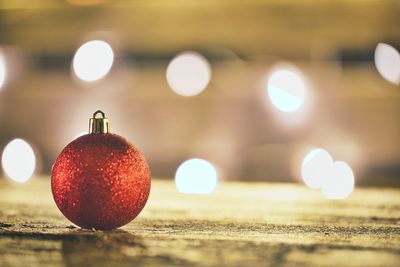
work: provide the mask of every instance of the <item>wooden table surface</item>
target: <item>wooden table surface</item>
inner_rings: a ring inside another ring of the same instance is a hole
[[[358,188],[348,199],[340,201],[329,201],[324,199],[319,192],[294,184],[249,183],[229,182],[220,183],[212,195],[185,195],[177,193],[173,181],[153,180],[152,190],[148,204],[139,217],[129,224],[117,230],[105,232],[79,229],[66,220],[56,207],[52,199],[48,177],[36,177],[24,184],[16,184],[0,178],[0,266],[168,266],[172,265],[189,266],[379,266],[400,266],[400,190],[387,188]]]

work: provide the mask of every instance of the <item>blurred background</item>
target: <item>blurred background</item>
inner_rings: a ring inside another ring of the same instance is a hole
[[[104,111],[111,122],[111,131],[127,138],[141,150],[149,162],[154,177],[173,179],[179,166],[189,158],[202,158],[212,165],[221,180],[292,182],[301,181],[307,154],[318,148],[334,160],[343,162],[350,167],[357,185],[400,186],[400,53],[400,0],[305,0],[299,1],[281,0],[257,1],[247,0],[159,1],[43,0],[39,1],[1,0],[0,5],[0,148],[3,152],[2,158],[3,174],[27,170],[24,177],[29,177],[31,173],[48,175],[55,158],[65,145],[88,130],[88,120],[97,109]],[[18,137],[13,147],[6,145]]]

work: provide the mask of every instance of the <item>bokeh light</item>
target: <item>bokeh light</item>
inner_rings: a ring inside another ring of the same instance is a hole
[[[332,167],[330,176],[326,179],[324,181],[322,188],[322,193],[326,199],[344,199],[348,197],[352,193],[354,189],[355,180],[353,172],[350,166],[346,162],[342,161],[335,161]]]
[[[6,72],[7,72],[6,68],[6,64],[4,56],[0,53],[0,89],[2,88],[5,82],[6,78]]]
[[[331,169],[333,165],[333,161],[332,157],[329,152],[321,148],[317,148],[310,151],[305,157],[302,163],[301,169],[301,173],[304,183],[309,187],[313,189],[319,189],[323,187],[324,182],[328,177],[330,175]]]
[[[91,82],[96,81],[102,78],[108,74],[113,64],[114,58],[114,54],[112,49],[110,45],[104,41],[98,40],[94,40],[88,42],[84,44],[77,50],[73,59],[73,70],[76,76],[80,79],[87,82]]]
[[[273,105],[279,110],[285,112],[293,112],[298,110],[303,105],[305,98],[305,84],[303,80],[298,73],[288,69],[278,69],[272,73],[269,77],[267,81],[267,93],[270,100]]]
[[[36,165],[36,158],[33,150],[31,146],[23,139],[17,138],[8,143],[5,148],[2,155],[2,167],[6,175],[13,180],[20,183],[26,182],[32,175],[34,173]]]
[[[393,47],[387,44],[383,43],[379,43],[376,48],[374,57],[375,61],[375,65],[378,71],[384,79],[395,84],[400,84],[400,53]]]
[[[106,2],[106,0],[66,0],[70,3],[78,6],[90,6],[100,4],[104,2]]]
[[[194,52],[185,52],[178,55],[172,59],[167,68],[166,73],[166,78],[169,85],[173,91],[180,95],[185,96],[193,96],[198,94],[202,92],[207,86],[211,78],[211,68],[209,63],[205,57],[198,53]]]
[[[209,162],[205,160],[196,158],[194,159],[190,159],[182,163],[177,170],[175,177],[176,186],[179,192],[189,194],[209,194],[213,192],[217,184],[218,178],[217,172],[214,166]]]

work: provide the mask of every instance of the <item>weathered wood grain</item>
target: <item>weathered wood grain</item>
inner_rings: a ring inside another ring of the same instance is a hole
[[[142,214],[135,221],[120,229],[108,232],[83,230],[72,225],[60,214],[52,200],[48,177],[40,177],[20,186],[2,179],[0,183],[0,266],[168,266],[173,265],[192,266],[397,266],[400,261],[400,193],[399,189],[357,189],[349,199],[342,201],[330,201],[323,199],[319,193],[294,184],[234,183],[222,183],[212,195],[204,196],[183,195],[176,192],[173,182],[154,180],[149,202]]]

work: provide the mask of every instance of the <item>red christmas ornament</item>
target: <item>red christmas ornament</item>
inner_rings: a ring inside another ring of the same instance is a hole
[[[74,140],[65,147],[57,158],[51,173],[51,186],[54,199],[61,212],[73,223],[83,228],[92,228],[104,230],[118,228],[130,222],[139,214],[146,204],[149,195],[151,183],[151,174],[145,159],[136,147],[120,136],[109,133],[109,124],[102,111],[96,111],[90,121],[90,133]],[[101,114],[103,118],[96,118],[97,114]]]

